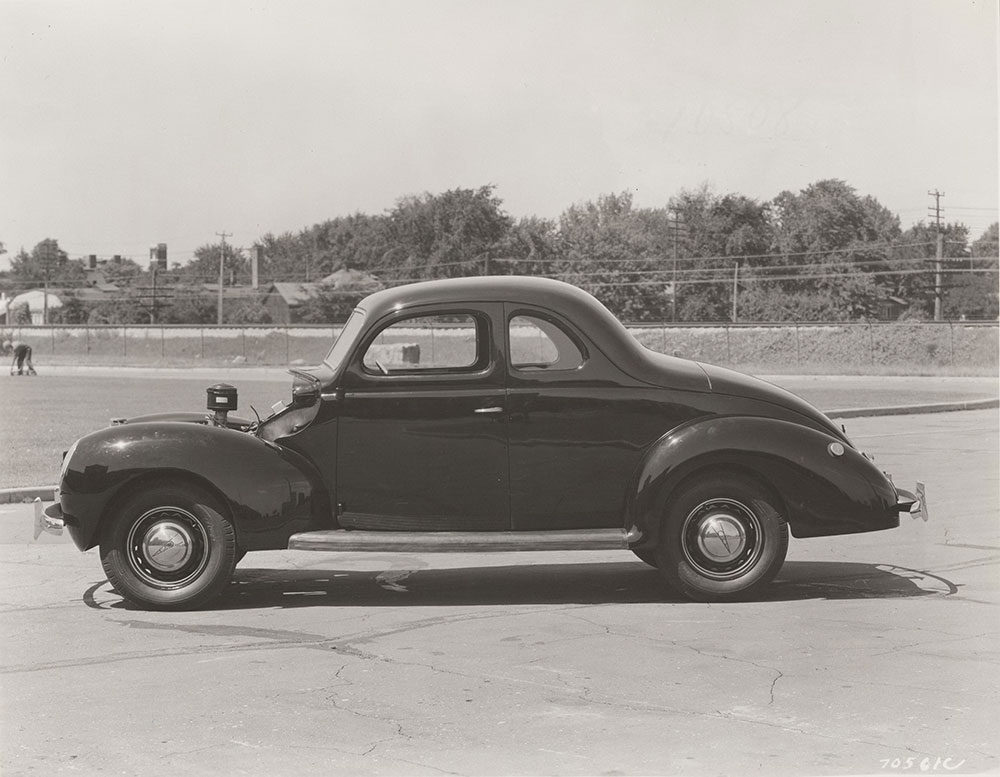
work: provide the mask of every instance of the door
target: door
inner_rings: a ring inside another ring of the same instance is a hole
[[[511,526],[514,530],[608,528],[621,527],[628,487],[646,448],[685,415],[682,407],[663,400],[668,392],[638,383],[619,370],[573,326],[545,311],[507,306],[508,392]]]
[[[504,530],[509,528],[508,472],[504,377],[495,325],[501,321],[502,307],[496,303],[399,314],[384,321],[362,345],[345,373],[343,399],[338,421],[337,482],[342,527],[377,530]]]

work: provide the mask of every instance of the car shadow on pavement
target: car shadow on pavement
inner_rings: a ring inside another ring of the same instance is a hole
[[[256,568],[250,555],[236,571],[231,585],[206,608],[219,610],[278,607],[284,608],[326,606],[344,607],[509,605],[516,604],[585,604],[690,603],[687,599],[669,588],[654,569],[638,561],[447,568],[408,568],[397,565],[385,571],[337,569],[333,560],[329,569]],[[786,563],[775,581],[751,600],[755,603],[812,600],[890,599],[953,594],[958,588],[949,581],[925,572],[886,565],[848,562],[800,561]]]

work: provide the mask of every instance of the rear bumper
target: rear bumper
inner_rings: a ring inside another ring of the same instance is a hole
[[[86,537],[81,531],[78,523],[63,512],[62,508],[60,491],[58,486],[55,491],[54,503],[43,509],[40,498],[34,501],[34,537],[37,541],[43,532],[59,536],[66,530],[79,550],[87,550]]]
[[[62,515],[61,506],[58,500],[47,508],[43,509],[41,500],[37,497],[34,501],[34,539],[38,539],[43,532],[55,535],[62,535],[65,524]]]
[[[897,503],[895,508],[898,513],[909,513],[914,519],[919,518],[926,522],[929,520],[929,513],[926,498],[926,489],[924,483],[917,481],[914,493],[901,488],[895,487],[897,495]]]

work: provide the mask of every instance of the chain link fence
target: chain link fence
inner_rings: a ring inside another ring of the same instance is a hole
[[[955,322],[792,324],[632,324],[627,326],[640,343],[655,351],[711,363],[764,370],[800,369],[859,372],[870,368],[916,373],[932,368],[957,370],[969,373],[994,374],[998,365],[998,322]],[[32,347],[34,360],[40,364],[110,366],[213,366],[234,365],[273,366],[315,364],[322,360],[340,331],[339,325],[292,326],[257,325],[196,327],[160,325],[40,326],[0,327],[0,340],[24,342]]]

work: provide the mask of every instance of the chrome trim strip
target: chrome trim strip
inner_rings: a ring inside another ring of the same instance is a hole
[[[505,552],[571,550],[601,550],[628,549],[631,537],[636,535],[623,529],[597,529],[554,531],[486,532],[413,532],[350,530],[332,530],[298,533],[289,538],[288,549],[348,552]]]
[[[346,392],[345,397],[352,400],[365,399],[400,399],[434,397],[438,397],[443,394],[453,398],[476,397],[487,397],[496,398],[492,401],[501,401],[505,395],[503,387],[491,385],[487,386],[463,387],[438,385],[425,389],[364,390],[354,390]]]

